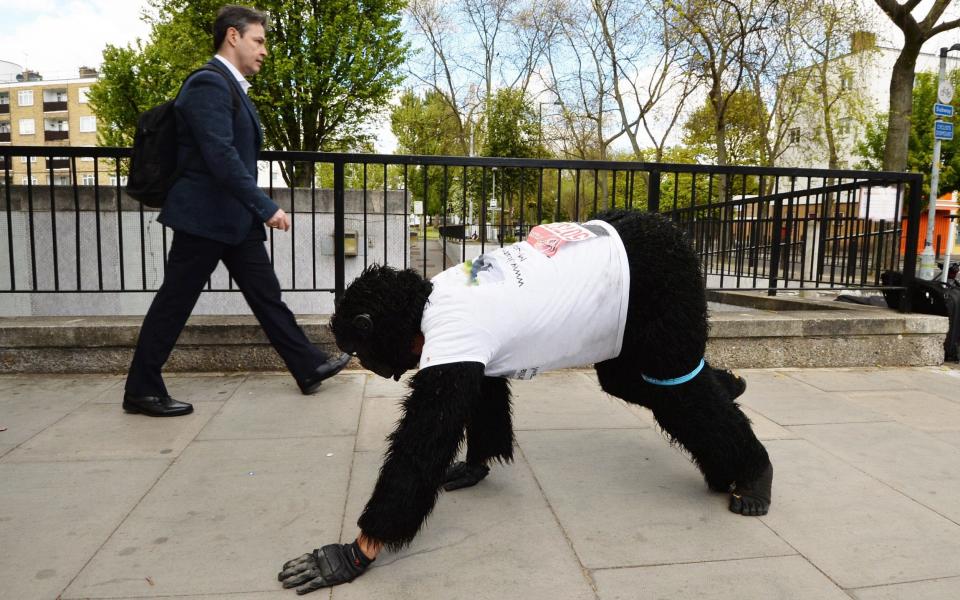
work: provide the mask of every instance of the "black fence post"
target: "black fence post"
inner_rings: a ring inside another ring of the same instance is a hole
[[[913,286],[916,274],[917,246],[919,238],[919,226],[921,207],[922,174],[908,174],[909,180],[908,205],[907,232],[904,251],[903,272],[902,282],[905,288],[900,305],[900,312],[908,313],[912,311],[911,301],[909,291]]]
[[[333,164],[334,178],[334,245],[335,267],[335,302],[339,302],[345,290],[345,251],[344,244],[345,222],[345,185],[344,162],[340,159],[336,159]]]
[[[774,205],[773,224],[772,230],[768,285],[768,296],[776,296],[777,281],[779,277],[779,266],[781,254],[782,230],[782,216],[783,200],[779,196],[775,201]]]
[[[649,174],[647,208],[648,212],[655,213],[659,213],[660,197],[660,170],[651,170]]]

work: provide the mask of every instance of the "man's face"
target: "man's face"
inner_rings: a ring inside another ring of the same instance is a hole
[[[235,30],[229,32],[235,42],[236,57],[239,63],[237,68],[245,77],[257,74],[261,68],[267,53],[265,31],[264,27],[258,23],[247,25],[245,33],[241,35]]]

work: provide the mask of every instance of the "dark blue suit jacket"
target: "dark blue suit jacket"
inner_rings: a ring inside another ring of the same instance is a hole
[[[262,141],[262,130],[256,109],[226,66],[215,58],[207,62],[227,76],[201,70],[186,81],[175,103],[178,133],[178,164],[183,171],[170,190],[158,220],[174,230],[234,245],[253,235],[265,240],[262,223],[272,217],[279,208],[257,185],[257,159]],[[241,101],[236,111],[230,85],[234,85]]]

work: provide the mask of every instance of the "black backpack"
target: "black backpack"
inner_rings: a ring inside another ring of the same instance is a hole
[[[175,98],[143,112],[139,117],[134,138],[126,191],[129,196],[150,207],[159,208],[163,206],[168,192],[181,173],[177,165],[177,130],[174,104],[183,86],[182,84]],[[222,71],[208,64],[190,73],[184,82],[199,71],[210,71],[218,73],[226,79],[232,96],[234,112],[238,108],[240,100],[234,85]]]

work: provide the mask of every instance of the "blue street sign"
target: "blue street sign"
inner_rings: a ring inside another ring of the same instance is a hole
[[[954,113],[954,109],[952,105],[948,104],[934,103],[934,115],[942,117],[952,117]]]
[[[934,121],[934,138],[941,140],[948,141],[953,139],[954,129],[952,123],[939,120]]]

